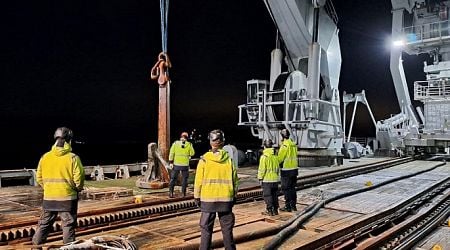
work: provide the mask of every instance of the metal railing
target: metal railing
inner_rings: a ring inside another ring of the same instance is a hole
[[[435,22],[419,25],[407,27],[403,28],[402,31],[404,35],[406,40],[405,42],[408,44],[422,43],[428,40],[441,40],[450,38],[450,25],[448,20],[445,21]]]
[[[414,84],[414,99],[417,100],[446,100],[450,99],[450,79],[434,79],[436,80],[420,81],[416,81]]]
[[[272,91],[259,91],[258,96],[263,97],[255,103],[249,103],[238,106],[239,110],[239,121],[238,125],[253,126],[257,127],[270,125],[271,127],[275,127],[279,125],[286,125],[288,124],[293,126],[297,125],[313,123],[336,127],[341,127],[340,121],[338,116],[339,112],[339,105],[329,102],[321,100],[317,100],[301,99],[298,91],[283,89],[282,90]],[[336,115],[335,119],[331,122],[327,120],[321,120],[318,116],[319,111],[324,109],[324,106],[331,113]]]
[[[363,146],[363,147],[367,146],[370,142],[374,140],[376,138],[370,137],[350,137],[350,142],[356,142]]]

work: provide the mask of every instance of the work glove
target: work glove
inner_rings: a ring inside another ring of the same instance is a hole
[[[263,180],[261,179],[258,180],[260,185],[262,185]]]
[[[169,166],[170,169],[173,169],[174,167],[173,163],[170,163]]]
[[[195,204],[199,207],[201,206],[201,202],[199,198],[195,198],[194,200]]]

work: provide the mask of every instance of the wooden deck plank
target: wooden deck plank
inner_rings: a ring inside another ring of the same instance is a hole
[[[450,227],[448,226],[442,226],[438,228],[438,229],[434,231],[430,237],[416,245],[420,249],[433,249],[433,246],[438,245],[443,249],[450,249]]]
[[[368,214],[372,212],[382,211],[390,207],[419,193],[435,184],[437,180],[443,179],[447,177],[450,170],[450,165],[419,175],[415,178],[407,179],[366,192],[341,199],[326,205],[319,213],[311,218],[304,227],[311,231],[322,231],[326,234],[330,234],[342,227],[353,224],[362,219],[365,215],[355,216],[350,220],[339,220],[339,216],[332,216],[337,213],[330,211],[330,208],[334,209],[364,213]],[[305,238],[302,231],[299,231],[290,238],[280,249],[291,249],[305,244],[310,241],[321,237],[321,234],[314,235],[312,238]],[[436,162],[428,163],[424,164],[410,165],[416,168],[413,172],[424,169],[437,164]],[[352,178],[348,178],[347,180],[326,184],[334,190],[339,190],[339,185]],[[328,216],[330,224],[324,223]],[[442,237],[440,232],[437,237]],[[384,176],[391,176],[391,174],[387,174]]]
[[[445,167],[429,173],[364,193],[345,198],[329,204],[304,225],[304,229],[300,230],[285,244],[279,249],[291,249],[315,238],[324,233],[328,233],[360,220],[369,213],[381,210],[424,190],[434,182],[450,175],[450,167]],[[105,233],[101,233],[79,237],[77,239],[88,239],[94,236],[109,235],[129,235],[132,241],[136,243],[140,249],[163,249],[167,247],[182,244],[186,242],[199,242],[200,230],[198,224],[201,213],[193,213],[160,221],[156,221],[120,229]],[[301,210],[313,202],[333,196],[340,193],[365,187],[365,183],[370,180],[374,184],[396,177],[428,168],[437,164],[436,162],[413,162],[360,176],[347,178],[332,183],[298,191],[298,209]],[[266,209],[263,200],[251,203],[239,204],[234,207],[234,212],[236,216],[236,226],[234,230],[235,236],[264,228],[273,227],[291,218],[295,214],[283,212],[265,221],[266,216],[260,214]],[[22,202],[23,198],[18,191],[14,191],[17,196],[13,194],[9,196],[11,202],[0,205],[0,223],[6,218],[15,214],[6,214],[1,212],[28,206],[37,210],[27,212],[32,219],[40,209],[41,201],[37,199],[29,204]],[[80,201],[80,212],[101,208],[109,208],[119,205],[133,203],[132,196],[109,201]],[[261,239],[237,245],[239,249],[258,249],[272,237],[266,237]],[[144,200],[158,200],[167,199],[167,193],[156,194],[144,194]],[[256,175],[256,169],[239,169],[244,172],[246,183],[253,183],[252,175]],[[221,238],[220,224],[216,219],[213,239]],[[26,191],[33,195],[39,194],[39,188],[31,188]],[[439,232],[436,237],[447,237],[446,233]],[[279,196],[280,206],[284,205],[282,196]],[[0,198],[8,196],[0,190]],[[22,204],[17,207],[14,201]],[[15,215],[23,214],[23,211]],[[300,170],[301,174],[306,172]]]
[[[345,212],[336,210],[325,209],[321,209],[315,216],[314,214],[314,219],[309,221],[304,225],[304,229],[313,231],[318,232],[329,230],[338,225],[347,223],[352,221],[359,217],[363,216],[362,215],[349,212]]]
[[[241,234],[247,234],[248,232],[257,231],[261,229],[262,228],[267,228],[276,226],[277,224],[272,222],[262,221],[257,221],[257,222],[246,224],[242,226],[236,226],[233,230],[233,234],[237,237]],[[219,230],[215,230],[213,234],[212,238],[213,242],[216,239],[220,239],[222,238],[222,234],[219,226]],[[188,243],[197,243],[201,242],[199,237],[192,240],[186,242]],[[241,249],[240,245],[238,248]]]

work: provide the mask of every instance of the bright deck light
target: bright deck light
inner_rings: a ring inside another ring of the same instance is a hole
[[[405,45],[405,41],[403,40],[395,40],[397,41],[393,41],[393,45],[396,47],[401,47]]]

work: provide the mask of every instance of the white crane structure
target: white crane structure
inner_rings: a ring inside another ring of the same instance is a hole
[[[425,1],[391,0],[392,6],[392,34],[393,46],[391,50],[390,68],[401,112],[383,121],[377,122],[377,137],[381,148],[390,149],[400,149],[410,155],[420,151],[431,154],[442,152],[448,147],[450,140],[450,133],[448,129],[450,117],[450,38],[449,11],[450,1],[429,0]],[[423,112],[420,106],[416,109],[418,116],[416,116],[410,97],[405,73],[402,64],[402,53],[413,55],[428,53],[433,59],[431,65],[424,61],[424,70],[426,81],[414,81],[414,100],[423,102]]]
[[[338,89],[341,64],[341,58],[337,24],[337,16],[331,1],[317,0],[300,1],[292,0],[263,0],[279,33],[279,40],[285,46],[278,46],[271,52],[271,65],[270,80],[247,80],[247,103],[239,106],[239,125],[250,127],[252,134],[262,140],[269,138],[273,140],[276,146],[280,141],[280,129],[290,130],[291,138],[298,144],[300,164],[304,166],[330,165],[342,156],[341,152],[343,137],[341,121],[339,89]],[[284,73],[281,68],[288,68]]]

